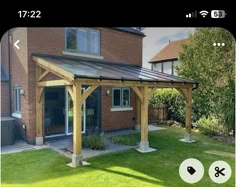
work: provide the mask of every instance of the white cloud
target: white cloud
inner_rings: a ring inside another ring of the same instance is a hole
[[[143,40],[143,67],[151,69],[151,65],[148,62],[151,58],[159,52],[162,48],[168,44],[169,40],[173,41],[176,40],[185,38],[196,29],[192,28],[182,28],[184,27],[177,28],[173,27],[165,28],[154,28],[148,27],[143,30],[143,31],[146,36]]]

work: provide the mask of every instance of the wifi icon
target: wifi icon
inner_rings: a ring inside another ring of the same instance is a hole
[[[205,10],[203,10],[198,13],[204,18],[206,17],[209,12]]]

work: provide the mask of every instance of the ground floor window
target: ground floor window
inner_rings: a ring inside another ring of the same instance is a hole
[[[18,86],[14,86],[14,112],[17,113],[21,113],[21,102],[20,93],[21,87],[17,85]]]
[[[115,108],[123,108],[130,107],[130,88],[124,87],[119,88],[117,87],[118,88],[113,88],[112,91],[112,107]]]

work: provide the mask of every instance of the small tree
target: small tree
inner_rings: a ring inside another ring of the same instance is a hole
[[[233,79],[229,78],[228,81],[228,86],[221,89],[220,92],[221,90],[220,94],[224,96],[219,100],[218,107],[219,116],[220,115],[222,115],[222,118],[223,122],[225,125],[229,130],[233,130],[235,137],[235,82]]]
[[[235,42],[234,38],[231,33],[224,29],[220,28],[197,28],[195,32],[190,37],[190,45],[182,45],[182,51],[180,55],[180,59],[181,63],[177,69],[178,74],[181,76],[199,81],[199,88],[193,92],[193,112],[195,115],[195,120],[200,119],[203,115],[207,117],[211,114],[218,114],[218,109],[219,101],[225,97],[223,91],[222,93],[222,88],[228,88],[230,83],[229,78],[234,79],[235,46]],[[224,41],[225,46],[214,46],[213,44],[218,42],[223,43]],[[225,117],[224,111],[220,111],[222,117],[225,118],[225,122],[227,121]],[[235,109],[232,107],[231,111]]]

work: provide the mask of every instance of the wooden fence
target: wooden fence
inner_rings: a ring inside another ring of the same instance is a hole
[[[166,105],[162,104],[149,104],[148,112],[148,116],[149,122],[151,122],[162,121],[167,120],[167,109]]]

